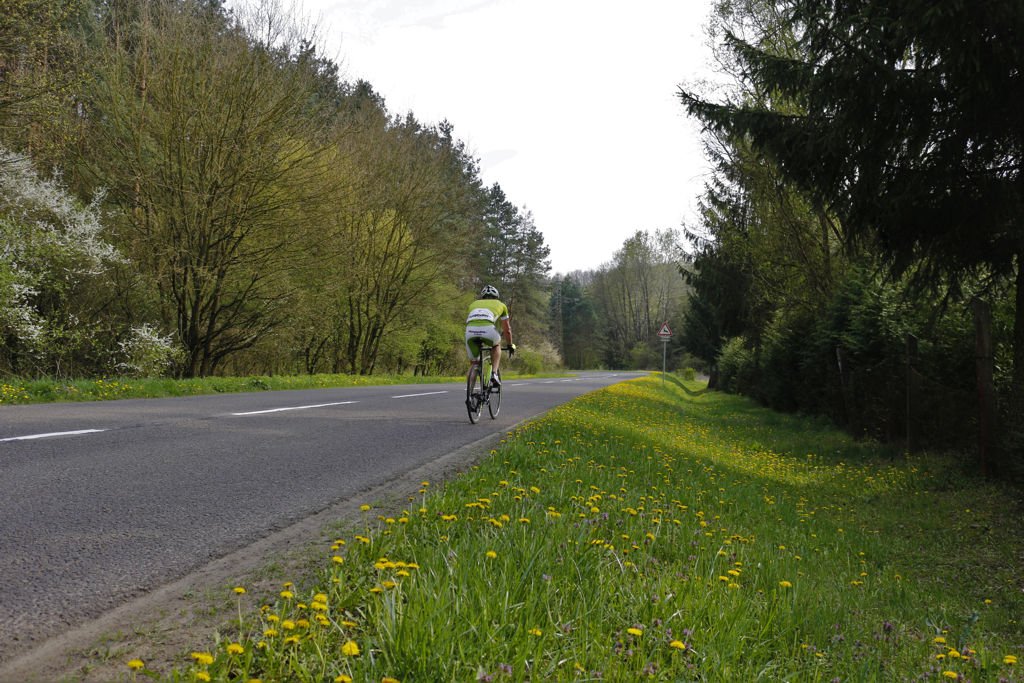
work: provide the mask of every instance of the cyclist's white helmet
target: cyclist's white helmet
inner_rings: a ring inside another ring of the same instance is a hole
[[[500,299],[498,290],[494,287],[490,285],[485,285],[479,294],[482,299]]]

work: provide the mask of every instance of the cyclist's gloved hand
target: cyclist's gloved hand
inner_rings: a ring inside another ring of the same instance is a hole
[[[515,354],[517,350],[517,346],[514,344],[510,344],[509,349],[509,355],[511,356],[515,355]]]

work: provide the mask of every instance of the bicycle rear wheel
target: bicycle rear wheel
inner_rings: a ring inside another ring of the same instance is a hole
[[[481,365],[475,362],[471,367],[467,379],[466,406],[471,423],[476,424],[481,416],[483,399],[483,389],[481,377]]]
[[[490,393],[488,403],[488,410],[491,418],[495,419],[499,413],[502,390],[501,387],[492,387]]]

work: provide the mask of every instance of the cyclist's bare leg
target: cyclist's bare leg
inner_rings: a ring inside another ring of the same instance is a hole
[[[501,355],[501,349],[500,344],[497,344],[491,348],[491,356],[492,372],[497,373],[499,368],[500,361]]]

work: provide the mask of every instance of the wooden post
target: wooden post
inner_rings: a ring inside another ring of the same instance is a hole
[[[916,399],[916,386],[915,369],[918,353],[918,339],[912,334],[907,333],[906,338],[906,370],[907,374],[906,385],[906,453],[912,452],[914,448],[914,413],[913,406]]]
[[[993,445],[994,419],[995,408],[993,374],[993,349],[991,329],[992,323],[991,306],[987,303],[975,297],[971,302],[976,330],[976,370],[979,406],[979,462],[982,475],[990,476]]]

